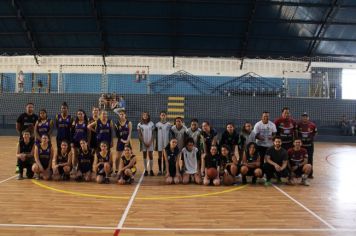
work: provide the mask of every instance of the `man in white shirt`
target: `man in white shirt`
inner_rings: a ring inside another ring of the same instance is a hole
[[[264,163],[264,159],[265,155],[267,149],[273,146],[273,138],[276,134],[277,130],[275,125],[273,122],[269,121],[269,112],[265,111],[262,115],[261,121],[257,122],[254,127],[253,131],[255,135],[256,139],[256,144],[258,145],[258,149],[261,159],[261,167]]]

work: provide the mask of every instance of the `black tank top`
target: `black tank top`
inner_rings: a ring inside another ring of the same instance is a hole
[[[20,148],[20,153],[24,153],[27,154],[31,153],[34,143],[34,139],[32,137],[27,145],[22,139],[19,144]]]

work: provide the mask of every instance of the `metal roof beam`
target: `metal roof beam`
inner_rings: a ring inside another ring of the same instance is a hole
[[[338,0],[331,0],[330,8],[327,10],[322,19],[323,19],[323,22],[322,23],[318,28],[315,35],[315,39],[311,42],[310,42],[307,53],[307,56],[310,57],[312,56],[317,47],[317,45],[320,41],[320,38],[325,34],[327,26],[328,26],[328,22],[332,20],[335,15],[335,9],[337,9],[339,7]],[[306,70],[308,70],[311,64],[311,59],[309,62]]]
[[[250,15],[249,13],[249,18],[247,22],[246,30],[244,36],[245,36],[243,42],[242,41],[241,51],[240,55],[241,59],[240,69],[242,69],[245,55],[246,55],[246,51],[248,47],[250,32],[252,27],[252,23],[255,15],[257,4],[257,0],[253,0],[253,4],[251,8]]]
[[[31,48],[36,64],[39,64],[38,57],[38,44],[31,29],[29,25],[29,23],[24,14],[19,2],[16,0],[12,0],[12,6],[16,12],[17,18],[21,23],[21,25],[23,29],[27,39],[29,42],[31,46]]]
[[[105,58],[107,49],[108,49],[106,41],[104,37],[103,29],[101,20],[99,12],[97,8],[97,5],[96,0],[90,0],[91,5],[93,14],[96,21],[97,32],[99,36],[101,44],[101,50],[103,61],[104,66],[106,66],[106,60]]]

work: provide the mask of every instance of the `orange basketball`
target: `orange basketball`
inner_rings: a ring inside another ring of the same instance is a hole
[[[224,185],[228,186],[233,184],[234,182],[234,177],[230,175],[225,174],[223,178],[223,181]]]
[[[218,174],[217,169],[213,168],[209,168],[207,171],[207,173],[206,173],[208,178],[211,179],[212,179],[216,178]]]

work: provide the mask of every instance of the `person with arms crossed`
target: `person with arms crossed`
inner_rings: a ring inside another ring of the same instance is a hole
[[[302,120],[298,122],[297,127],[298,136],[302,141],[302,147],[306,149],[308,154],[308,164],[309,164],[313,167],[314,146],[314,139],[317,134],[317,128],[315,124],[309,120],[309,116],[305,111],[302,115]],[[308,177],[310,178],[314,178],[313,173],[313,169],[312,169]]]
[[[282,116],[275,120],[275,124],[277,129],[277,133],[276,135],[280,136],[282,140],[282,147],[286,150],[293,147],[293,143],[294,139],[297,135],[296,130],[297,125],[295,120],[290,117],[290,112],[288,107],[284,107],[282,110]]]

